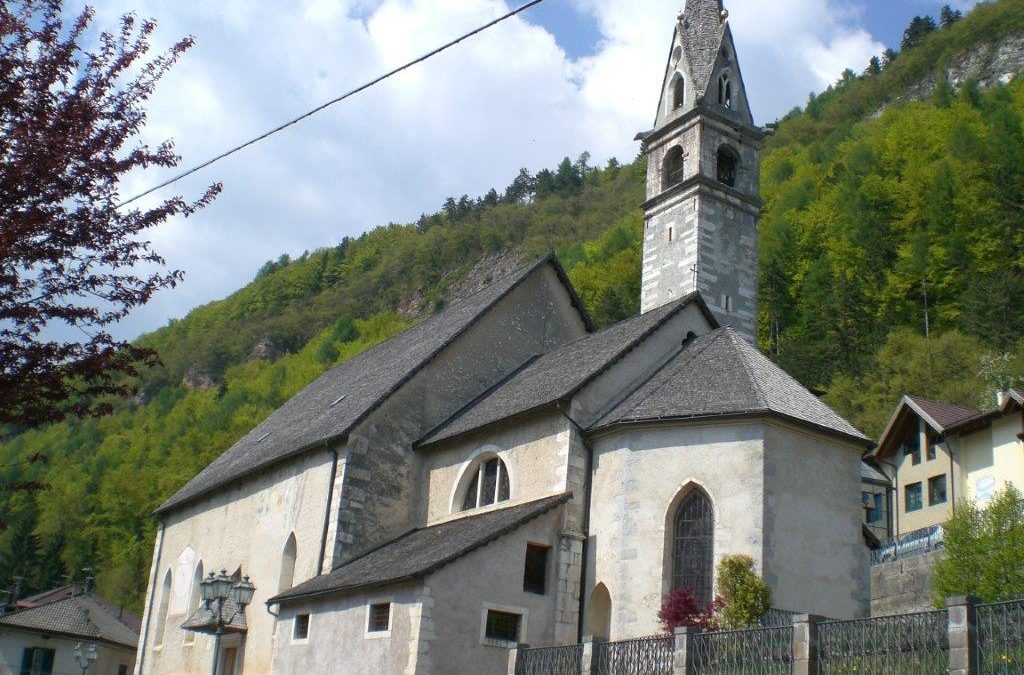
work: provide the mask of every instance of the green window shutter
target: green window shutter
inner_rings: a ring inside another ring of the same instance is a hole
[[[55,651],[52,649],[42,649],[38,650],[40,653],[39,663],[37,665],[38,670],[36,671],[41,675],[52,675],[55,656]]]
[[[26,648],[23,652],[23,656],[20,675],[31,675],[33,648]]]

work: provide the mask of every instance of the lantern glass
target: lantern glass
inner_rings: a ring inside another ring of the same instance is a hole
[[[213,572],[210,572],[209,575],[200,582],[201,599],[207,604],[215,598],[215,587],[214,589],[215,576]]]
[[[87,655],[87,658],[90,663],[94,662],[98,659],[97,646],[94,642],[89,647]]]
[[[213,581],[214,596],[216,599],[225,600],[230,596],[232,587],[234,586],[232,579],[227,575],[226,570],[222,570]]]
[[[247,576],[233,588],[233,596],[236,603],[243,608],[250,604],[253,598],[256,589]]]

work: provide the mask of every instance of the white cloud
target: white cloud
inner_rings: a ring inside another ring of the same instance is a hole
[[[506,185],[523,165],[535,170],[589,149],[599,162],[615,155],[627,161],[637,154],[634,133],[651,125],[673,24],[683,0],[572,0],[596,18],[603,36],[594,56],[573,61],[548,31],[517,18],[365,93],[328,110],[175,186],[180,193],[195,195],[210,181],[222,180],[226,190],[213,206],[191,219],[169,223],[152,237],[171,265],[187,270],[186,284],[163,294],[120,327],[126,337],[157,326],[197,305],[224,296],[248,281],[263,260],[328,245],[390,220],[407,221],[438,208],[447,195],[475,194]],[[255,135],[509,10],[504,0],[240,0],[165,2],[154,0],[104,0],[97,22],[109,27],[124,10],[159,18],[158,46],[192,33],[199,43],[160,85],[150,107],[149,140],[173,137],[187,167]],[[747,85],[758,119],[764,123],[805,100],[806,94],[835,80],[846,66],[860,69],[882,47],[862,29],[857,13],[827,0],[731,0],[728,4]],[[126,192],[145,188],[161,179],[160,173],[133,177]]]

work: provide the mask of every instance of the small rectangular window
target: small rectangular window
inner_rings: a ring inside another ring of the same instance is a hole
[[[667,240],[670,242],[674,241],[673,240],[673,236],[674,234],[673,227],[669,226],[667,230]]]
[[[947,482],[946,475],[942,475],[930,478],[928,482],[929,496],[929,505],[931,506],[946,503],[947,499]]]
[[[294,622],[293,639],[300,640],[307,639],[309,635],[310,619],[310,614],[306,613],[307,614],[300,614],[296,616]]]
[[[526,553],[523,591],[541,595],[546,594],[546,583],[549,547],[535,544],[528,544]]]
[[[905,485],[905,511],[910,512],[919,510],[923,508],[922,482]]]
[[[21,671],[21,675],[52,675],[54,663],[55,650],[42,648],[26,648],[23,653]]]
[[[919,465],[921,461],[920,434],[916,431],[904,441],[903,451],[904,458],[910,457],[912,465]]]
[[[377,633],[388,632],[390,629],[391,603],[377,603],[370,605],[369,610],[367,632],[372,633]]]
[[[862,498],[866,514],[866,523],[871,524],[880,522],[884,517],[884,507],[882,494],[863,491]]]
[[[937,454],[936,445],[932,438],[926,437],[925,441],[926,443],[926,457],[929,462],[937,458]]]
[[[493,640],[512,643],[517,643],[519,640],[519,635],[521,616],[518,614],[493,610],[487,610],[485,633],[486,638]]]

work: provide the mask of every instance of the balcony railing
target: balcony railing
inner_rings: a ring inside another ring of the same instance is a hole
[[[913,557],[920,555],[942,548],[944,532],[942,525],[937,525],[930,527],[913,531],[894,538],[885,545],[871,552],[871,564],[875,565]]]

